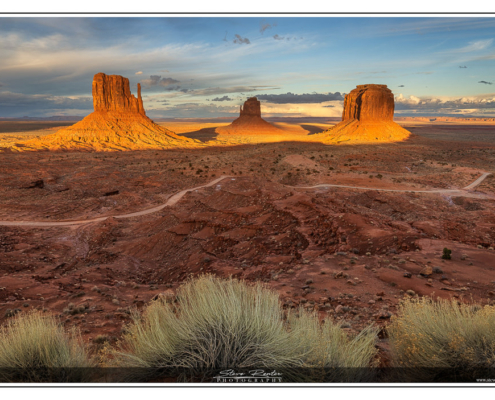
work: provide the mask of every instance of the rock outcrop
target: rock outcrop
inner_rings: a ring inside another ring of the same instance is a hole
[[[155,149],[185,147],[197,147],[201,145],[199,141],[179,136],[165,128],[156,124],[146,116],[141,95],[141,88],[139,84],[137,98],[131,94],[128,79],[118,75],[107,75],[103,73],[99,73],[94,76],[92,89],[94,112],[72,126],[60,130],[53,134],[17,144],[12,150],[24,151],[29,150],[91,150],[102,151]]]
[[[229,125],[224,127],[220,127],[216,129],[216,132],[221,135],[243,135],[247,136],[260,135],[279,135],[284,134],[282,130],[274,126],[261,118],[261,105],[259,100],[255,97],[250,97],[240,108],[240,116]]]
[[[130,92],[129,79],[118,75],[107,75],[103,73],[97,73],[93,79],[92,90],[94,110],[95,112],[99,111],[106,112],[110,111],[138,113],[146,116],[141,95],[141,85],[137,83],[138,97],[134,97]]]
[[[317,136],[324,138],[324,142],[336,143],[347,142],[353,143],[360,142],[392,142],[405,140],[410,136],[410,132],[403,128],[393,121],[394,109],[394,96],[390,89],[385,85],[366,84],[368,85],[359,85],[353,90],[345,96],[342,122]]]

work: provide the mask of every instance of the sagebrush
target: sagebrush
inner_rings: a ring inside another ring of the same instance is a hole
[[[5,382],[74,382],[87,380],[91,372],[88,368],[94,366],[83,343],[78,331],[74,328],[67,333],[55,317],[35,311],[24,314],[19,314],[0,328],[0,381]]]
[[[480,368],[493,368],[495,364],[495,306],[482,306],[470,303],[461,303],[456,300],[440,300],[434,301],[428,298],[404,300],[400,305],[398,315],[394,317],[388,328],[394,366],[404,369],[413,379],[415,374],[418,379],[430,381],[434,378],[433,374],[448,370],[456,370],[463,374],[473,372]]]
[[[321,324],[316,314],[300,309],[296,312],[286,314],[280,304],[278,295],[259,284],[250,285],[234,279],[220,279],[208,275],[187,282],[178,289],[176,304],[162,299],[152,303],[142,314],[133,314],[134,322],[127,327],[127,333],[118,350],[114,351],[112,366],[134,368],[134,374],[127,378],[145,380],[164,374],[166,370],[177,368],[187,371],[192,378],[213,370],[266,368],[284,371],[286,380],[333,379],[352,381],[369,378],[370,367],[374,366],[376,329],[370,326],[355,337],[349,337],[338,325],[327,319]],[[348,368],[337,373],[328,374],[330,367]]]

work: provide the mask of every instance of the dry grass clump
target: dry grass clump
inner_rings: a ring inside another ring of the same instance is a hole
[[[392,319],[392,323],[388,328],[392,353],[395,366],[405,368],[404,372],[413,377],[429,380],[435,379],[435,373],[441,374],[448,373],[454,369],[463,374],[482,368],[493,368],[495,364],[495,307],[469,304],[460,304],[455,300],[450,301],[444,300],[433,301],[426,298],[404,300],[400,305],[398,316]]]
[[[342,322],[335,323],[326,318],[321,324],[316,313],[306,312],[300,309],[298,315],[289,314],[288,321],[288,326],[292,340],[300,345],[299,352],[302,356],[307,372],[311,372],[310,377],[303,377],[303,380],[310,380],[336,382],[349,382],[372,381],[375,374],[374,367],[378,367],[377,351],[376,345],[378,329],[370,325],[364,329],[356,336],[350,336],[341,328]]]
[[[207,275],[187,282],[177,291],[178,302],[174,304],[162,299],[154,302],[140,315],[136,314],[118,351],[114,351],[114,366],[133,368],[127,379],[136,380],[152,379],[166,374],[166,370],[177,368],[188,373],[190,378],[197,378],[213,371],[228,369],[247,369],[260,368],[283,371],[285,379],[305,381],[316,373],[321,379],[322,367],[369,367],[376,352],[374,345],[377,332],[371,327],[354,338],[350,338],[336,325],[327,320],[322,326],[318,321],[317,316],[300,309],[297,316],[293,313],[286,316],[280,305],[278,295],[259,284],[251,285],[234,279],[224,280]]]
[[[93,366],[89,358],[78,331],[72,329],[68,334],[54,317],[45,315],[38,311],[25,314],[20,314],[0,328],[0,381],[5,382],[74,382],[87,380],[89,371],[84,368]]]

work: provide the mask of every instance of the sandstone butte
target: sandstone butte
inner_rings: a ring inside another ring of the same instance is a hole
[[[359,85],[353,90],[345,96],[343,113],[341,122],[335,126],[315,136],[321,141],[325,143],[350,143],[393,142],[405,140],[410,136],[410,132],[403,128],[393,121],[394,109],[394,97],[392,91],[385,85],[367,84],[365,85]]]
[[[282,135],[284,131],[274,126],[261,118],[261,105],[259,100],[255,97],[250,97],[240,108],[240,116],[229,125],[222,127],[218,127],[215,132],[221,135],[243,135],[247,136],[266,135]]]
[[[140,84],[137,85],[137,98],[131,94],[128,79],[118,75],[107,75],[103,73],[98,73],[93,78],[92,89],[94,112],[87,116],[83,120],[67,128],[60,129],[56,133],[17,144],[12,150],[22,151],[31,150],[81,150],[100,151],[133,150],[200,147],[201,143],[195,140],[179,136],[167,129],[156,124],[146,116],[142,101]]]

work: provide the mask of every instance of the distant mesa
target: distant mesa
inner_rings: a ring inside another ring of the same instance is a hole
[[[368,84],[365,85],[359,85],[353,90],[345,96],[342,122],[322,133],[318,135],[323,137],[324,142],[336,143],[345,142],[392,142],[406,140],[411,133],[393,121],[394,109],[394,97],[392,92],[386,85]]]
[[[240,116],[229,125],[217,128],[216,132],[221,135],[245,135],[249,136],[262,134],[263,135],[280,135],[284,133],[282,130],[274,126],[261,118],[261,102],[255,97],[250,97],[240,108]]]
[[[12,148],[19,151],[32,150],[91,150],[102,151],[125,150],[139,150],[184,147],[199,147],[200,143],[195,140],[179,136],[167,129],[156,124],[146,116],[142,101],[140,84],[137,85],[137,98],[131,94],[128,79],[118,75],[107,75],[103,73],[99,73],[94,76],[92,88],[94,111],[79,122],[67,128],[59,130],[55,133],[18,144]]]

